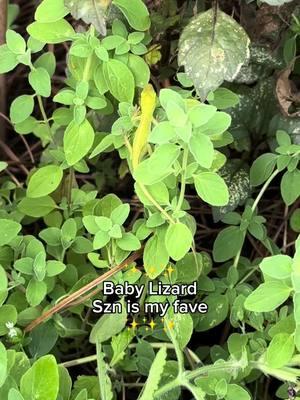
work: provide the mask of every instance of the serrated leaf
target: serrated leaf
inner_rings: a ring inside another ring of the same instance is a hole
[[[108,366],[105,361],[104,359],[105,355],[101,350],[101,343],[97,341],[96,343],[97,357],[98,374],[99,384],[100,388],[101,400],[112,400],[114,396],[113,393],[112,387],[112,383],[108,374]]]
[[[106,13],[107,9],[111,2],[111,0],[65,0],[65,5],[69,8],[70,12],[75,19],[82,19],[85,23],[89,24],[93,24],[96,29],[101,35],[106,36]]]
[[[148,400],[152,399],[158,387],[164,367],[166,363],[167,351],[165,346],[160,349],[155,358],[152,364],[149,374],[149,376],[144,387],[144,389],[141,398],[140,396],[140,400]]]
[[[245,63],[249,56],[249,45],[250,41],[244,29],[230,16],[219,10],[215,11],[211,9],[196,16],[191,21],[184,30],[180,38],[179,47],[179,65],[184,65],[186,73],[192,80],[196,89],[202,100],[206,99],[208,93],[216,89],[225,81],[233,81],[240,70],[241,66]]]

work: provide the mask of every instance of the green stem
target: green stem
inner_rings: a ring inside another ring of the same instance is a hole
[[[258,205],[258,204],[266,191],[272,180],[277,176],[280,171],[277,169],[276,169],[267,180],[261,189],[253,204],[251,208],[252,214],[254,213]],[[237,268],[241,254],[242,249],[246,235],[246,233],[244,233],[244,237],[242,246],[241,248],[235,257],[233,265]]]
[[[89,76],[92,64],[94,52],[92,51],[90,55],[88,56],[83,73],[82,81],[89,81]],[[94,36],[95,34],[95,29],[93,25],[91,25],[90,30],[90,36]]]
[[[181,208],[184,200],[186,184],[186,172],[188,160],[189,151],[187,147],[185,147],[183,153],[182,171],[181,176],[181,187],[180,194],[177,206],[175,212],[179,211]]]
[[[97,355],[92,355],[87,357],[71,360],[60,364],[60,365],[65,367],[66,368],[73,367],[79,365],[85,364],[96,361],[97,359]],[[175,349],[173,344],[172,343],[162,342],[149,342],[150,345],[155,349],[159,349],[163,347],[165,347],[170,350],[174,350]],[[188,351],[190,355],[194,360],[195,362],[199,363],[201,362],[197,355],[190,349],[186,348]],[[129,350],[137,347],[137,344],[133,343],[128,346]]]
[[[175,388],[179,386],[186,386],[188,382],[189,382],[201,376],[206,375],[210,372],[213,372],[221,370],[230,370],[237,369],[241,368],[241,363],[237,361],[228,361],[230,362],[223,363],[219,365],[210,365],[199,368],[196,370],[179,374],[177,378],[168,383],[155,392],[154,398],[157,398],[165,394]]]
[[[172,328],[169,328],[169,324],[170,320],[169,321],[168,317],[165,317],[165,326],[167,330],[167,332],[174,346],[174,351],[175,349],[176,356],[178,363],[178,375],[181,376],[184,372],[184,359],[183,354],[180,347],[179,346],[177,339]]]
[[[43,118],[44,122],[46,125],[48,129],[50,137],[52,138],[52,133],[50,125],[46,114],[42,99],[40,95],[37,95],[38,104]]]
[[[144,194],[153,205],[160,211],[171,224],[175,224],[175,222],[171,216],[160,206],[148,191],[144,185],[139,183],[138,185],[139,185],[141,189]]]

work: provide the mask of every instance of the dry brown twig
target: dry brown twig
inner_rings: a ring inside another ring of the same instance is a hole
[[[72,305],[72,303],[78,299],[83,295],[117,273],[125,268],[139,258],[142,254],[142,248],[140,250],[134,253],[124,261],[120,264],[111,269],[88,284],[84,286],[64,299],[56,305],[44,313],[39,317],[33,321],[25,328],[24,332],[29,332],[52,316],[60,311],[66,307]],[[88,298],[85,296],[80,303],[84,302]],[[91,295],[95,294],[94,290]],[[75,303],[79,305],[79,302]]]

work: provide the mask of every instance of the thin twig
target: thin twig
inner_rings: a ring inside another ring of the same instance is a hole
[[[24,332],[29,332],[39,325],[44,322],[53,315],[57,313],[71,304],[81,296],[97,286],[120,271],[140,257],[142,253],[142,248],[140,250],[134,253],[124,261],[120,264],[110,270],[97,278],[88,284],[84,286],[64,299],[59,303],[47,311],[39,317],[33,321],[25,328]]]

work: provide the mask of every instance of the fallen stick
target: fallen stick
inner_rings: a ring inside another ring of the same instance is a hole
[[[129,265],[137,259],[142,255],[142,249],[133,254],[120,264],[105,273],[92,281],[78,290],[67,297],[37,318],[30,323],[25,329],[24,332],[29,332],[44,322],[49,318],[56,313],[60,311],[72,303],[76,300],[81,296],[85,294],[90,290],[94,288],[104,281],[123,269]],[[87,299],[87,295],[81,300],[84,301]],[[80,304],[77,301],[76,304]]]

